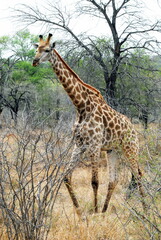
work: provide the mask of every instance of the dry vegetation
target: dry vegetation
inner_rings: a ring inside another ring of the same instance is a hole
[[[145,133],[140,126],[137,126],[140,138],[141,145],[140,150],[140,160],[141,166],[144,171],[144,184],[147,193],[148,215],[144,214],[137,191],[135,191],[130,199],[126,199],[127,188],[131,177],[129,168],[124,162],[120,166],[120,180],[118,185],[111,200],[109,208],[105,214],[100,213],[96,214],[92,214],[92,204],[93,194],[90,182],[91,180],[91,171],[90,166],[83,165],[76,168],[73,174],[73,181],[75,190],[84,213],[83,220],[78,219],[64,184],[61,184],[64,175],[68,169],[68,165],[65,159],[70,157],[70,146],[65,153],[65,149],[69,146],[66,141],[60,130],[49,131],[35,130],[29,131],[28,129],[22,130],[9,129],[1,130],[1,144],[0,148],[1,162],[0,206],[1,210],[0,227],[0,239],[4,240],[9,239],[28,239],[69,240],[155,240],[161,240],[161,234],[161,149],[161,128],[157,125],[152,125]],[[100,161],[99,177],[100,181],[99,192],[99,209],[101,210],[107,189],[108,179],[108,174],[103,157]]]

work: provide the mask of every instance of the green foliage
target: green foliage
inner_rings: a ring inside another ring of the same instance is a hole
[[[125,57],[124,55],[124,60],[120,63],[117,77],[116,86],[116,90],[115,94],[117,105],[117,110],[133,118],[138,118],[142,120],[143,124],[147,127],[148,122],[156,119],[160,110],[160,84],[161,74],[159,60],[155,55],[151,56],[144,50],[138,49]],[[76,49],[73,51],[66,49],[65,51],[67,56],[66,60],[69,64],[84,81],[90,84],[100,90],[102,94],[106,97],[107,85],[106,87],[104,67],[102,69],[100,65],[90,54],[90,56],[80,49]],[[112,66],[113,62],[111,54],[112,45],[112,41],[110,39],[102,38],[97,38],[92,41],[91,48],[92,52],[97,55],[101,54],[103,61],[106,65],[109,72],[112,71]]]
[[[35,51],[31,45],[37,40],[37,36],[31,35],[28,31],[19,32],[13,37],[4,36],[0,38],[1,71],[0,88],[2,93],[6,87],[13,87],[19,85],[26,87],[31,91],[31,100],[35,103],[29,104],[34,109],[42,109],[46,116],[53,109],[68,109],[69,105],[67,98],[63,91],[61,86],[55,82],[53,85],[52,81],[56,78],[49,63],[45,63],[38,66],[36,68],[32,66],[32,61]],[[137,50],[123,60],[119,67],[119,71],[116,84],[116,96],[118,104],[118,110],[131,117],[139,118],[146,124],[157,116],[161,115],[159,105],[161,101],[160,94],[160,85],[159,83],[161,78],[160,61],[157,57],[149,56],[144,50]],[[101,91],[102,95],[106,94],[106,88],[104,67],[101,67],[99,63],[92,56],[87,54],[81,49],[77,48],[73,49],[73,46],[68,43],[61,42],[57,45],[58,51],[63,54],[65,59],[71,68],[79,75],[81,79],[95,87]],[[92,42],[90,48],[93,53],[99,57],[100,53],[105,64],[108,70],[112,69],[112,57],[111,55],[112,41],[103,37],[101,38],[96,38],[90,42]],[[57,99],[61,98],[60,107],[56,106]]]
[[[117,83],[117,97],[120,103],[124,108],[125,113],[133,117],[139,117],[145,123],[146,119],[151,120],[155,119],[159,107],[158,102],[160,98],[160,92],[159,88],[160,76],[161,72],[157,65],[157,62],[154,56],[151,57],[142,51],[138,51],[134,53],[121,65],[119,77]]]
[[[37,118],[40,120],[44,119],[49,116],[53,112],[53,118],[55,118],[55,113],[62,109],[69,109],[65,107],[65,97],[62,97],[62,86],[55,81],[53,85],[54,74],[52,69],[48,63],[42,64],[36,68],[32,66],[32,61],[35,54],[35,50],[33,49],[32,45],[38,38],[32,35],[27,31],[19,32],[14,36],[12,37],[5,36],[0,38],[1,70],[0,93],[2,97],[0,104],[9,109],[14,117],[15,121],[17,117],[17,111],[23,110],[24,107],[28,113],[32,111],[36,111],[38,116],[34,115],[35,120]],[[62,98],[62,101],[56,101],[60,98]],[[59,104],[55,103],[59,102]]]
[[[10,43],[11,51],[13,51],[16,55],[17,56],[23,61],[28,61],[32,59],[34,55],[34,51],[35,52],[32,46],[32,44],[36,41],[36,37],[35,36],[30,34],[28,30],[25,31],[17,33],[14,37],[10,39]]]

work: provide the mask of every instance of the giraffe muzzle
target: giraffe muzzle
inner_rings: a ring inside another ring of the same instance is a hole
[[[32,64],[35,68],[38,64],[39,66],[39,58],[35,58],[33,61],[33,64]]]

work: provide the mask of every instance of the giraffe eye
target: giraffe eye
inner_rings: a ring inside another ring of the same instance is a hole
[[[46,49],[45,52],[47,52],[47,53],[51,51],[48,49]]]

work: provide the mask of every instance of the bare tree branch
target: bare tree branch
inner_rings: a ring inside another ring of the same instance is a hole
[[[122,0],[123,1],[109,0],[107,1],[103,0],[99,1],[95,0],[85,0],[79,2],[78,6],[76,9],[80,19],[84,14],[93,16],[104,20],[108,30],[107,37],[112,38],[112,43],[110,47],[107,43],[107,48],[109,49],[111,57],[110,64],[110,68],[106,63],[102,56],[101,51],[92,39],[92,38],[84,34],[76,34],[71,24],[72,18],[72,13],[70,14],[59,6],[51,3],[46,8],[46,12],[42,13],[38,7],[33,7],[26,5],[20,5],[20,9],[15,9],[16,19],[27,24],[31,24],[40,23],[51,30],[60,30],[68,33],[77,44],[78,46],[82,48],[100,65],[103,72],[106,88],[106,95],[108,102],[114,107],[118,107],[115,101],[116,85],[118,72],[122,61],[132,50],[139,49],[143,49],[147,51],[156,52],[158,51],[156,47],[157,43],[154,38],[150,33],[159,32],[161,23],[159,21],[151,23],[148,19],[143,19],[143,14],[139,12],[142,7],[142,3],[138,3],[138,1]]]

